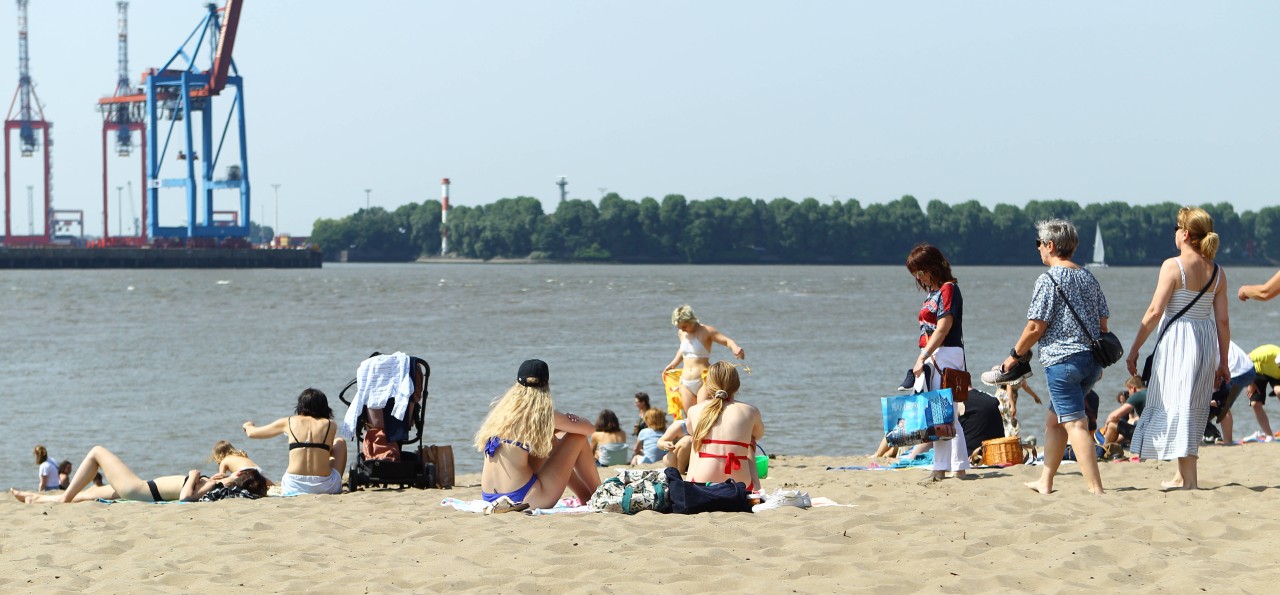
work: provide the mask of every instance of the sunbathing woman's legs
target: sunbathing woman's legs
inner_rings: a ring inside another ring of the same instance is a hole
[[[99,470],[103,472],[106,485],[119,497],[145,501],[153,500],[150,489],[145,481],[139,477],[118,457],[102,446],[96,446],[91,449],[74,474],[66,491],[59,495],[59,501],[65,503],[96,499],[102,496],[94,495],[100,489],[86,490]]]
[[[579,434],[567,434],[564,438],[558,441],[545,461],[535,473],[537,478],[524,500],[535,508],[552,508],[563,494],[566,488],[572,489],[577,496],[584,502],[589,499],[600,482],[594,459],[586,437]]]

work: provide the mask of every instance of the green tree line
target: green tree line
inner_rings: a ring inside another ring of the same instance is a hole
[[[680,195],[666,195],[661,201],[648,197],[634,202],[611,192],[598,203],[577,199],[561,202],[553,213],[545,213],[539,200],[529,197],[504,198],[483,206],[454,206],[443,226],[439,200],[407,204],[390,211],[375,206],[340,219],[317,219],[311,238],[331,261],[347,250],[386,260],[406,261],[439,253],[442,228],[448,237],[449,255],[467,258],[539,258],[579,261],[681,263],[791,263],[900,264],[911,247],[921,241],[938,245],[953,262],[972,264],[1029,264],[1034,258],[1035,221],[1056,217],[1073,220],[1082,238],[1076,260],[1083,262],[1092,257],[1094,229],[1101,225],[1109,265],[1150,265],[1171,256],[1176,213],[1181,205],[1170,203],[1142,206],[1113,202],[1082,206],[1067,200],[1031,201],[1023,208],[1001,203],[991,210],[974,200],[952,205],[934,199],[923,207],[910,194],[888,204],[863,205],[856,200],[821,203],[815,199],[713,199],[691,201]],[[1280,260],[1280,206],[1237,213],[1229,203],[1201,204],[1212,216],[1222,240],[1218,259],[1238,263],[1273,263]]]

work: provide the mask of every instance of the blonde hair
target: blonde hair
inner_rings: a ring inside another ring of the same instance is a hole
[[[554,432],[554,408],[548,387],[527,387],[517,383],[491,404],[491,410],[473,439],[477,451],[484,452],[490,439],[495,437],[525,444],[529,447],[530,455],[542,458],[550,454]]]
[[[702,441],[718,421],[723,411],[726,401],[732,401],[740,387],[740,380],[735,366],[728,362],[720,361],[711,365],[708,370],[705,382],[708,393],[713,397],[701,411],[696,428],[692,434],[693,438],[693,448],[695,452],[700,450]]]
[[[248,457],[247,453],[234,447],[229,441],[223,440],[216,442],[213,448],[210,460],[216,462],[222,462],[226,457],[231,456]]]
[[[644,413],[643,418],[645,425],[650,429],[657,431],[663,431],[667,428],[666,417],[666,413],[659,409],[655,408],[650,408]]]
[[[1134,375],[1126,380],[1124,384],[1126,388],[1136,389],[1140,390],[1146,387],[1142,380],[1141,376]]]
[[[677,326],[683,322],[697,322],[698,320],[691,306],[687,304],[678,307],[673,311],[671,319],[673,325]]]
[[[1220,238],[1213,230],[1213,219],[1205,210],[1197,207],[1185,206],[1179,210],[1177,218],[1178,227],[1187,232],[1187,243],[1205,258],[1213,260],[1220,245]]]
[[[48,458],[47,449],[42,445],[36,445],[33,450],[34,455],[36,460],[36,464],[43,464]]]

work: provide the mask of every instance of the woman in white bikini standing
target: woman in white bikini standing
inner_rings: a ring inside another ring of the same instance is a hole
[[[680,346],[674,358],[663,370],[663,374],[682,365],[681,383],[680,390],[683,413],[686,417],[690,407],[705,399],[700,393],[703,383],[702,379],[710,364],[710,352],[712,343],[718,343],[730,349],[734,357],[741,360],[745,358],[745,352],[736,342],[722,333],[714,327],[700,323],[690,305],[682,305],[674,310],[671,323],[677,327]]]

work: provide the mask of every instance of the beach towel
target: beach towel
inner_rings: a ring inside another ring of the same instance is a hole
[[[413,384],[410,372],[410,357],[402,352],[397,352],[393,354],[373,356],[362,361],[357,370],[357,391],[347,411],[339,430],[339,434],[348,440],[353,440],[359,417],[365,409],[383,409],[391,398],[395,398],[395,404],[391,413],[393,417],[400,420],[404,419],[413,391]]]
[[[532,516],[540,516],[554,514],[579,513],[588,513],[593,512],[591,508],[585,505],[577,497],[563,498],[551,509],[534,509],[524,512]],[[450,497],[442,499],[440,505],[450,507],[463,512],[484,513],[492,504],[481,499],[473,500],[463,500],[456,498]]]

